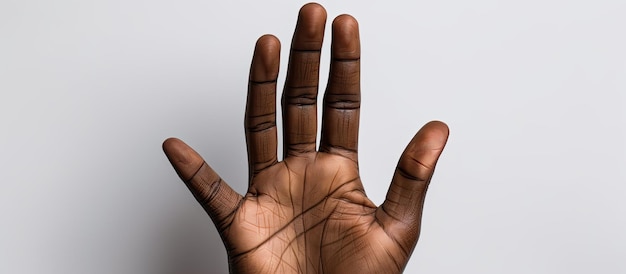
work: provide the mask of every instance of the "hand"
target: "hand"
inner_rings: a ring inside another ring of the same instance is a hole
[[[348,15],[337,16],[332,25],[331,68],[324,100],[321,142],[316,152],[318,74],[321,48],[326,20],[326,11],[319,4],[306,4],[300,11],[292,43],[282,103],[284,134],[284,161],[277,161],[277,137],[275,96],[279,62],[280,43],[274,36],[266,35],[258,39],[251,64],[245,118],[245,127],[249,166],[249,189],[243,197],[231,189],[194,150],[178,139],[167,139],[163,145],[164,151],[178,174],[211,217],[219,232],[227,249],[230,271],[234,273],[400,273],[404,268],[418,239],[424,198],[438,158],[444,148],[448,134],[448,127],[440,122],[430,122],[415,135],[401,156],[384,203],[378,208],[367,198],[359,175],[357,151],[360,99],[360,46],[357,20]]]

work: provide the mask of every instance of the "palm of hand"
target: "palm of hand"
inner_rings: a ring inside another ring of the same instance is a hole
[[[179,175],[213,220],[227,248],[231,273],[398,273],[403,270],[418,239],[424,197],[437,160],[443,149],[448,135],[447,127],[442,122],[432,122],[423,127],[410,142],[400,159],[385,201],[379,208],[367,198],[359,176],[357,151],[358,123],[360,103],[360,50],[357,22],[348,15],[339,16],[333,23],[332,59],[329,81],[324,100],[322,134],[319,150],[316,151],[316,106],[319,59],[326,16],[325,10],[317,4],[307,4],[301,10],[293,40],[283,99],[284,141],[285,160],[279,163],[276,154],[275,91],[278,71],[280,44],[274,36],[259,37],[252,61],[245,120],[250,172],[249,189],[245,196],[238,195],[213,171],[195,151],[178,139],[167,139],[163,146],[165,153]]]
[[[406,252],[387,236],[375,219],[376,207],[365,195],[358,173],[356,163],[344,157],[325,153],[312,153],[306,157],[290,158],[258,174],[252,181],[252,186],[240,207],[232,217],[231,225],[223,230],[225,241],[231,253],[231,265],[253,265],[256,273],[346,273],[354,271],[356,266],[366,266],[376,260],[386,262],[377,271],[370,265],[367,270],[377,273],[384,273],[380,269],[399,271],[401,266],[394,263],[394,258],[385,252],[390,252],[399,258],[407,257]]]

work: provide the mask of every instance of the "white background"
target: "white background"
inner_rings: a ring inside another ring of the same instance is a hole
[[[426,199],[422,236],[405,272],[414,273],[626,273],[626,1],[581,1],[577,0],[475,1],[438,1],[349,1],[323,2],[331,19],[341,13],[351,13],[360,21],[362,44],[362,111],[360,137],[360,164],[365,188],[374,203],[382,203],[398,156],[417,129],[431,119],[444,120],[452,131]],[[247,175],[243,122],[247,74],[254,42],[263,33],[273,33],[283,41],[282,67],[286,69],[287,51],[301,1],[156,1],[0,0],[0,273],[222,273],[227,271],[226,253],[210,220],[176,176],[160,149],[162,140],[175,135],[190,143],[238,192],[245,192]],[[327,78],[328,40],[322,62],[322,82]]]

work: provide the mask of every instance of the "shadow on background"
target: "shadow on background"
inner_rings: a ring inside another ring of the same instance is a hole
[[[207,216],[198,205],[196,210],[189,210],[163,220],[164,229],[160,234],[159,245],[163,246],[154,252],[157,257],[155,261],[157,274],[169,274],[184,273],[189,274],[224,273],[228,273],[228,266],[226,253],[220,237],[208,216]]]

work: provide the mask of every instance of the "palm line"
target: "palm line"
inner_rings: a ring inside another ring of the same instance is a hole
[[[300,218],[305,214],[324,202],[329,198],[333,198],[331,196],[343,187],[343,186],[353,182],[359,179],[359,177],[355,178],[347,181],[338,186],[336,189],[329,193],[323,198],[305,210],[293,217],[291,220],[269,236],[255,247],[237,254],[232,254],[233,258],[241,256],[251,252],[255,250],[273,238],[279,233],[283,231],[292,225],[296,220]],[[308,231],[306,228],[304,232]],[[293,207],[293,202],[292,205]],[[328,217],[324,218],[325,219]]]

